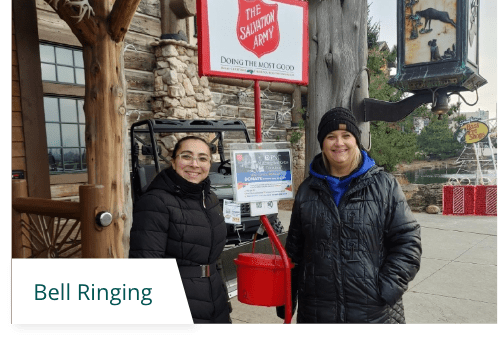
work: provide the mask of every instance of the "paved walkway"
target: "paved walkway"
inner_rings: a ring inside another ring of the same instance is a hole
[[[409,289],[404,295],[405,314],[407,323],[497,323],[497,218],[480,216],[448,216],[417,213],[414,215],[422,227],[422,244],[423,250],[421,268],[415,279],[409,285]],[[233,311],[231,315],[233,323],[281,323],[284,322],[275,315],[275,308],[252,306],[240,303],[235,296],[232,300]],[[288,228],[291,212],[281,211],[279,215],[284,227]],[[296,314],[291,322],[295,323]]]

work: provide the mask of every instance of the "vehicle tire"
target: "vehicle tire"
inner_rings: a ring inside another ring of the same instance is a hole
[[[275,218],[275,219],[272,224],[272,226],[276,234],[280,234],[284,232],[284,228],[281,222],[278,218]]]

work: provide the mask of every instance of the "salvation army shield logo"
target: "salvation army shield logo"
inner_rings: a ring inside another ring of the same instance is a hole
[[[245,49],[253,53],[259,58],[266,54],[270,53],[276,50],[279,44],[280,36],[278,21],[278,4],[267,4],[260,0],[238,0],[239,8],[237,27],[237,36],[240,43]]]

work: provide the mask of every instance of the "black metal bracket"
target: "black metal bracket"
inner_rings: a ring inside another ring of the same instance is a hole
[[[397,102],[387,102],[369,98],[365,98],[363,102],[365,116],[364,118],[364,122],[373,121],[378,121],[393,122],[400,121],[411,113],[417,108],[423,104],[428,103],[433,103],[433,93],[430,91],[419,92],[407,98]]]
[[[183,32],[184,31],[181,31],[177,34],[162,34],[160,38],[162,40],[166,40],[170,39],[175,40],[188,42],[188,38],[187,37]]]

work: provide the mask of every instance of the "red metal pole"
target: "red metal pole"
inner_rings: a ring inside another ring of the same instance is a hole
[[[288,324],[291,322],[292,314],[292,309],[291,286],[291,270],[290,261],[287,255],[285,250],[273,229],[266,215],[263,215],[259,218],[264,225],[267,233],[270,239],[275,245],[278,251],[282,258],[284,264],[285,288],[285,317],[284,324]]]
[[[285,315],[284,324],[288,324],[291,322],[292,314],[291,282],[291,270],[290,261],[285,250],[273,229],[266,215],[262,215],[260,219],[264,226],[269,238],[275,245],[279,253],[283,260],[285,271],[284,269],[285,281]],[[260,90],[259,81],[255,79],[254,88],[255,121],[255,133],[256,143],[261,143],[262,141],[261,109]]]
[[[256,143],[261,143],[262,141],[262,134],[261,115],[261,111],[260,90],[259,81],[255,79],[254,88],[254,94],[255,116],[255,135]]]

